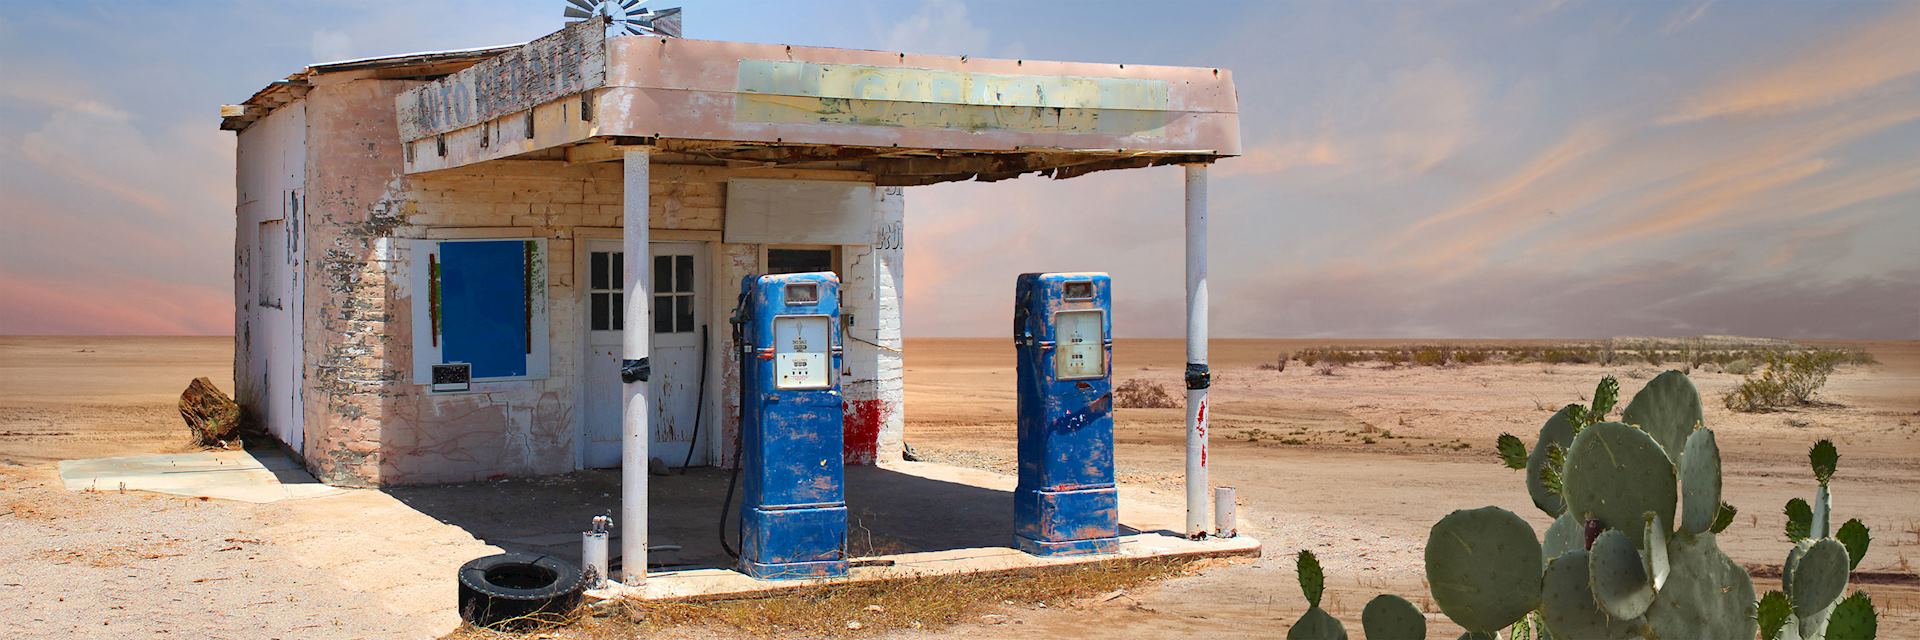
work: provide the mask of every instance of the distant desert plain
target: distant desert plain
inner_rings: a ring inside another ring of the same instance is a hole
[[[1519,513],[1543,532],[1551,520],[1531,504],[1520,472],[1502,467],[1493,448],[1498,435],[1511,432],[1531,444],[1544,420],[1564,404],[1587,401],[1603,375],[1618,378],[1622,407],[1649,377],[1685,362],[1655,364],[1623,354],[1611,365],[1537,362],[1427,365],[1373,361],[1313,366],[1296,359],[1277,369],[1281,356],[1334,345],[1357,349],[1426,344],[1453,349],[1519,345],[1550,347],[1568,340],[1213,340],[1211,464],[1213,482],[1239,491],[1241,531],[1264,542],[1264,558],[1209,565],[1200,575],[1162,581],[1119,597],[1073,607],[1008,606],[1015,627],[972,625],[902,635],[1153,638],[1184,636],[1280,637],[1307,606],[1294,582],[1294,553],[1312,549],[1326,566],[1326,608],[1357,634],[1361,606],[1379,592],[1403,595],[1430,613],[1430,638],[1458,634],[1427,596],[1422,557],[1428,527],[1452,510],[1494,505]],[[57,460],[186,450],[186,439],[174,402],[192,377],[206,376],[230,391],[232,338],[0,338],[0,564],[88,564],[86,578],[121,583],[107,594],[82,595],[102,621],[62,621],[41,629],[125,629],[145,615],[205,616],[168,627],[194,637],[248,637],[241,624],[308,637],[375,635],[380,627],[354,616],[357,593],[322,584],[264,587],[241,580],[197,582],[191,576],[237,550],[258,558],[254,582],[298,584],[300,576],[276,574],[272,541],[252,528],[268,519],[248,505],[182,504],[180,498],[67,494],[52,477]],[[1856,517],[1873,529],[1873,544],[1853,582],[1871,593],[1881,613],[1883,637],[1905,637],[1920,624],[1920,351],[1920,341],[1820,343],[1867,350],[1878,364],[1841,365],[1812,404],[1762,413],[1735,413],[1720,398],[1743,378],[1711,363],[1692,371],[1724,457],[1726,500],[1741,510],[1720,545],[1750,570],[1760,591],[1773,589],[1788,548],[1781,505],[1814,492],[1805,452],[1816,439],[1833,439],[1843,456],[1833,486],[1835,522]],[[1015,452],[1013,346],[1006,339],[912,339],[906,343],[907,442],[920,459],[1012,473]],[[1137,379],[1166,389],[1177,403],[1171,407],[1116,409],[1116,458],[1120,483],[1175,506],[1181,499],[1184,436],[1181,377],[1184,354],[1180,340],[1122,339],[1114,347],[1114,382]],[[179,521],[180,530],[112,544],[87,538],[88,532],[143,518]],[[0,575],[0,608],[48,597]],[[85,559],[70,550],[88,545],[132,555]]]

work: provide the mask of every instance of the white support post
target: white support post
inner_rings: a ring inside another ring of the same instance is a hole
[[[643,147],[623,148],[623,186],[624,318],[622,330],[623,386],[621,522],[622,583],[629,586],[641,585],[646,579],[648,540],[648,474],[651,404],[647,398],[648,383],[627,374],[637,360],[643,364],[650,354],[651,266],[649,247],[650,205],[650,149]]]
[[[1207,409],[1210,374],[1208,369],[1207,208],[1207,164],[1185,164],[1185,235],[1187,312],[1186,419],[1186,463],[1185,467],[1186,517],[1186,536],[1197,539],[1207,536],[1209,508],[1208,451],[1208,422]]]

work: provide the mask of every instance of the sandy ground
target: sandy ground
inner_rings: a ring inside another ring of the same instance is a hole
[[[448,578],[460,560],[493,552],[485,537],[408,504],[406,492],[361,491],[324,499],[252,505],[114,492],[75,494],[55,484],[51,464],[61,459],[181,450],[185,440],[173,402],[190,377],[208,376],[228,390],[232,342],[226,338],[0,338],[0,567],[0,606],[15,613],[4,627],[24,637],[423,637],[451,628]],[[1656,370],[1651,367],[1504,365],[1441,369],[1349,367],[1323,377],[1294,361],[1283,373],[1254,368],[1277,353],[1326,342],[1220,341],[1215,344],[1213,480],[1240,489],[1243,528],[1267,543],[1267,558],[1211,569],[1203,577],[1169,581],[1106,604],[1068,611],[1011,606],[1007,625],[959,628],[938,635],[1156,638],[1199,633],[1228,637],[1279,637],[1306,606],[1293,582],[1292,550],[1313,548],[1327,566],[1329,609],[1358,634],[1358,611],[1376,593],[1395,592],[1428,607],[1420,567],[1427,526],[1454,509],[1496,504],[1526,516],[1543,530],[1549,520],[1528,501],[1520,476],[1495,462],[1490,443],[1502,431],[1530,440],[1553,407],[1585,399],[1601,375],[1615,373],[1629,394]],[[1786,554],[1779,505],[1812,492],[1803,452],[1816,438],[1835,438],[1844,456],[1834,486],[1837,518],[1859,517],[1874,529],[1875,543],[1862,568],[1880,574],[1870,586],[1892,638],[1920,623],[1920,590],[1909,562],[1920,558],[1920,342],[1868,344],[1883,364],[1838,373],[1817,407],[1769,414],[1730,414],[1716,400],[1737,376],[1696,373],[1726,458],[1728,499],[1743,510],[1723,541],[1737,561],[1776,566]],[[1014,449],[1011,345],[995,339],[908,341],[908,441],[931,460],[1010,471]],[[1182,409],[1122,410],[1117,415],[1120,479],[1178,503],[1182,463]],[[1121,341],[1115,355],[1117,379],[1146,378],[1178,394],[1182,353],[1179,341]],[[1434,614],[1434,638],[1452,626]]]
[[[1294,583],[1293,552],[1311,548],[1325,564],[1328,588],[1325,605],[1357,635],[1360,609],[1378,593],[1397,593],[1433,612],[1421,574],[1427,528],[1454,509],[1495,505],[1520,513],[1543,532],[1551,520],[1531,505],[1520,473],[1499,465],[1491,444],[1504,431],[1533,442],[1540,426],[1560,405],[1586,400],[1603,374],[1616,375],[1627,395],[1658,371],[1651,366],[1519,365],[1387,369],[1371,364],[1337,369],[1325,377],[1294,361],[1282,372],[1256,369],[1261,361],[1327,341],[1226,340],[1214,342],[1212,481],[1237,488],[1242,506],[1241,526],[1264,541],[1268,555],[1258,563],[1211,571],[1205,578],[1172,582],[1131,602],[1086,612],[1028,611],[1027,630],[1074,637],[1096,627],[1104,638],[1157,638],[1208,632],[1231,637],[1280,637],[1307,606]],[[1805,464],[1806,448],[1820,438],[1834,438],[1844,457],[1833,485],[1836,521],[1858,516],[1873,529],[1875,542],[1861,569],[1902,576],[1867,586],[1883,612],[1882,629],[1920,629],[1920,589],[1909,561],[1920,562],[1920,376],[1920,342],[1867,343],[1882,365],[1844,369],[1830,380],[1822,406],[1768,414],[1735,414],[1717,401],[1740,377],[1703,371],[1695,374],[1726,462],[1726,496],[1742,513],[1720,540],[1738,562],[1778,566],[1790,547],[1782,532],[1781,505],[1794,496],[1811,498],[1813,482]],[[1010,344],[1002,340],[919,340],[907,348],[908,443],[935,461],[1012,469],[1015,438]],[[1183,475],[1183,409],[1120,409],[1116,415],[1117,464],[1122,483],[1154,486],[1177,500]],[[1179,341],[1121,341],[1115,346],[1115,382],[1142,377],[1181,394],[1183,347]],[[1459,630],[1435,612],[1431,637],[1453,637]],[[1762,591],[1778,584],[1757,580]]]

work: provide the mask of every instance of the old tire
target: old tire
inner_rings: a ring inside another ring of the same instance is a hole
[[[458,574],[458,605],[462,618],[473,625],[496,629],[519,629],[560,621],[580,604],[583,584],[580,568],[571,563],[548,555],[508,553],[477,558],[463,565]]]

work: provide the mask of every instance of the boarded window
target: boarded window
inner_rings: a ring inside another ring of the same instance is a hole
[[[433,274],[433,326],[437,329],[442,363],[469,362],[474,379],[526,376],[529,372],[529,360],[534,351],[534,304],[531,287],[541,263],[535,242],[521,240],[443,242],[440,246]]]
[[[260,306],[277,309],[283,308],[284,295],[291,270],[288,261],[288,242],[284,219],[264,220],[258,225],[257,248],[255,255],[255,267],[254,286],[258,294],[257,301]]]

